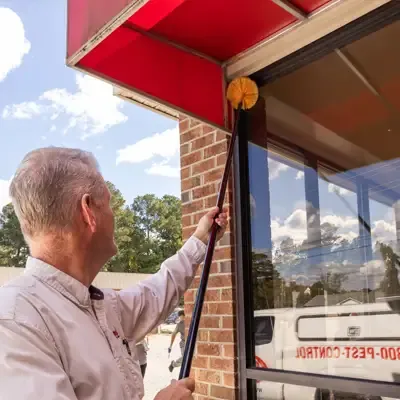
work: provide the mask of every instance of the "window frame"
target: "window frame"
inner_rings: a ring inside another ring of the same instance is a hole
[[[396,398],[400,392],[400,382],[383,382],[345,377],[324,375],[301,372],[256,368],[252,365],[255,358],[255,350],[253,333],[253,309],[251,269],[251,243],[248,153],[249,121],[250,115],[243,113],[239,122],[239,136],[235,145],[234,160],[234,200],[236,251],[236,310],[237,346],[239,381],[239,399],[257,399],[256,390],[256,380],[284,383],[330,390],[338,390],[353,393],[376,395]],[[335,48],[345,46],[400,19],[400,6],[395,0],[390,2],[353,22],[287,57],[255,73],[251,77],[261,86],[273,81],[332,52]],[[268,146],[299,154],[298,147],[286,142],[271,137],[268,141]],[[328,164],[324,161],[303,152],[306,161],[311,162],[307,166],[314,167],[322,165],[337,169],[334,165]],[[365,208],[365,195],[357,201],[362,217],[369,218],[369,210]],[[360,195],[366,191],[360,188]],[[367,253],[364,258],[369,259]]]

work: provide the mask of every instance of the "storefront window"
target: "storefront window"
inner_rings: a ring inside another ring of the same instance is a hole
[[[323,389],[312,387],[300,386],[291,384],[277,383],[272,385],[268,382],[262,381],[255,382],[257,395],[257,399],[262,400],[267,400],[280,398],[284,399],[286,398],[300,400],[346,400],[381,400],[380,396],[369,394],[362,395],[355,392]]]
[[[394,94],[399,86],[400,58],[395,39],[400,33],[400,21],[361,39],[264,86],[261,91],[266,117],[265,133],[249,133],[248,155],[251,219],[251,293],[254,309],[252,330],[254,349],[253,368],[271,369],[374,381],[398,382],[398,366],[400,362],[400,254],[398,250],[400,213],[400,103]],[[303,392],[311,391],[313,395],[304,398],[330,399],[328,392],[307,388],[290,387],[282,383],[258,382],[257,387],[258,398],[301,398]],[[350,394],[337,393],[334,398],[354,398]],[[297,394],[293,397],[284,395],[286,389]],[[266,395],[269,389],[274,395]]]

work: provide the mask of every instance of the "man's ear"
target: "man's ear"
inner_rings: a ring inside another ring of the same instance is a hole
[[[82,214],[84,222],[88,225],[92,232],[96,232],[96,219],[93,210],[93,201],[89,194],[85,194],[82,198],[81,200],[81,204]]]

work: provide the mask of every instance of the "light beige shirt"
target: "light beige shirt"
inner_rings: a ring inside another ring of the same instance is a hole
[[[143,398],[143,383],[133,349],[128,350],[127,341],[133,344],[140,341],[169,315],[177,305],[180,298],[191,284],[197,265],[203,262],[206,245],[192,236],[175,255],[163,263],[159,272],[130,289],[118,291],[108,290],[101,291],[93,287],[88,288],[76,280],[53,267],[33,258],[29,258],[24,274],[0,288],[0,400],[137,400]]]

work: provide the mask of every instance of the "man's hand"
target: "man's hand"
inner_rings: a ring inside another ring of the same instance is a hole
[[[192,394],[195,388],[195,381],[191,378],[188,378],[177,381],[173,380],[171,384],[167,387],[159,392],[153,400],[193,400]]]
[[[219,208],[215,207],[204,215],[200,220],[197,227],[195,233],[194,231],[194,236],[200,240],[204,243],[207,244],[210,232],[213,225],[214,221],[218,224],[220,228],[217,234],[217,241],[219,241],[223,236],[225,232],[228,223],[227,218],[227,209],[225,208],[222,213],[219,213]]]

